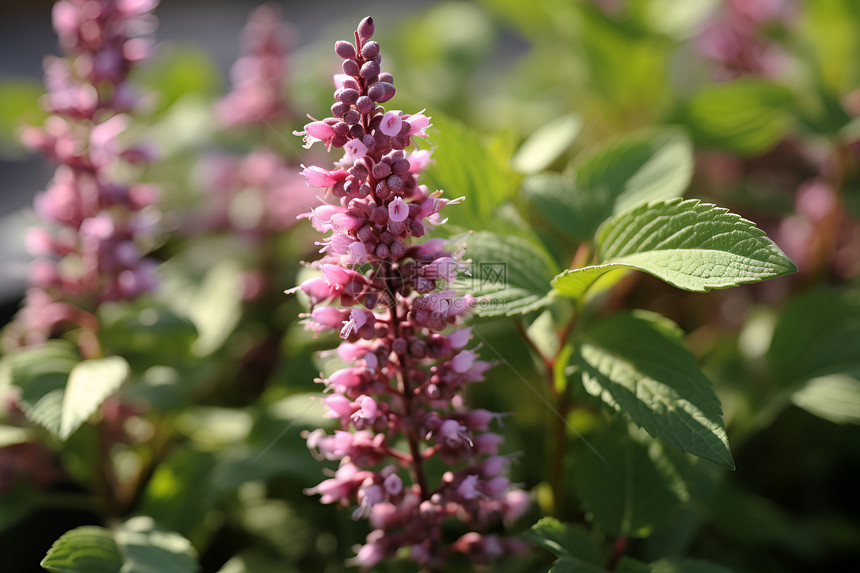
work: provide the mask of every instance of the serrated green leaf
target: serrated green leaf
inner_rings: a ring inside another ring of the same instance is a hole
[[[860,381],[857,377],[846,375],[836,374],[811,379],[803,385],[801,389],[792,394],[791,399],[795,405],[820,417],[836,423],[845,423],[860,424]]]
[[[150,517],[141,516],[130,519],[116,533],[116,542],[125,561],[119,573],[196,573],[199,569],[194,549],[186,538],[174,532],[167,531],[157,526]]]
[[[860,372],[860,293],[853,291],[841,291],[830,289],[821,289],[805,293],[793,299],[780,314],[767,355],[772,375],[783,385],[829,374]]]
[[[690,127],[695,142],[700,145],[730,150],[743,155],[756,155],[766,151],[785,135],[789,126],[789,110],[793,97],[790,91],[786,88],[765,80],[745,78],[709,85],[686,102],[680,114],[680,120]]]
[[[678,288],[695,292],[701,292],[764,280],[796,271],[796,267],[764,233],[751,222],[714,205],[693,200],[674,200],[644,205],[610,219],[599,230],[597,236],[598,258],[601,264],[565,271],[553,280],[553,287],[561,294],[574,298],[580,298],[592,284],[608,273],[625,269],[634,269],[649,273]]]
[[[550,165],[564,153],[576,139],[582,127],[582,118],[576,114],[568,114],[561,117],[555,118],[532,133],[522,144],[512,159],[512,167],[521,173],[528,174],[534,174],[546,168]]]
[[[102,527],[84,526],[68,531],[55,541],[40,565],[52,573],[119,573],[123,565],[123,560],[112,532]]]
[[[618,314],[597,322],[588,331],[579,349],[579,364],[582,370],[583,385],[590,394],[601,399],[606,406],[623,413],[653,436],[681,451],[690,453],[730,468],[734,466],[722,417],[722,410],[711,383],[699,368],[692,353],[684,346],[681,331],[669,320],[651,313],[634,312]]]
[[[568,564],[564,566],[557,564],[562,570],[581,571],[602,571],[605,564],[599,545],[586,529],[580,525],[563,523],[553,517],[545,517],[533,525],[531,529],[524,532],[523,536],[548,550],[560,558],[567,558]],[[581,567],[578,569],[570,569],[571,566]]]
[[[658,455],[653,457],[647,446],[629,434],[625,420],[617,419],[611,424],[590,435],[591,444],[603,459],[593,455],[579,456],[573,470],[573,480],[590,520],[608,534],[635,537],[647,536],[651,528],[662,520],[673,510],[685,501],[677,484],[677,476],[665,472]]]
[[[106,358],[86,360],[76,364],[69,375],[63,398],[59,437],[64,441],[76,430],[95,412],[105,399],[115,392],[128,377],[130,373],[129,365],[124,358],[117,356],[111,356]]]
[[[3,379],[19,388],[21,392],[19,402],[26,416],[32,421],[44,427],[54,434],[59,436],[61,421],[64,390],[70,373],[81,358],[73,344],[60,340],[52,340],[39,347],[22,349],[4,357],[0,366]]]
[[[533,243],[516,236],[504,236],[486,231],[467,236],[464,240],[466,257],[472,261],[468,275],[461,275],[453,288],[473,295],[477,301],[472,311],[479,316],[513,315],[526,313],[540,308],[549,302],[551,291],[549,284],[559,267],[549,254]]]
[[[465,196],[466,200],[462,203],[445,208],[443,216],[448,218],[450,223],[466,229],[481,230],[487,228],[493,219],[495,210],[512,196],[519,178],[507,165],[507,161],[502,162],[484,146],[481,138],[466,126],[454,120],[436,115],[431,119],[434,125],[430,134],[430,141],[435,144],[431,164],[423,173],[423,180],[431,190],[442,189],[449,198]]]
[[[540,174],[525,180],[522,186],[523,192],[546,220],[569,237],[578,240],[592,240],[599,225],[609,217],[641,203],[680,197],[688,185],[693,171],[692,147],[684,132],[676,128],[667,127],[659,129],[647,129],[608,142],[578,159],[572,172],[566,175]]]

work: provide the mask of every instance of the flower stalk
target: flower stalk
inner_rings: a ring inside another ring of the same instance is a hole
[[[417,241],[442,220],[440,210],[454,202],[418,183],[418,176],[431,160],[428,150],[407,151],[415,138],[425,137],[430,119],[422,113],[410,114],[381,107],[396,94],[392,75],[382,71],[379,43],[373,41],[374,21],[367,17],[358,25],[353,42],[336,42],[335,51],[342,59],[342,73],[334,75],[335,90],[331,117],[309,122],[301,133],[307,148],[318,141],[330,149],[344,149],[344,154],[333,170],[313,165],[302,170],[310,186],[324,188],[323,203],[304,215],[326,238],[318,243],[324,256],[313,264],[322,274],[295,288],[309,295],[313,310],[305,317],[306,328],[315,332],[336,330],[343,340],[336,353],[349,365],[319,380],[330,394],[325,400],[329,415],[341,425],[331,436],[321,429],[306,434],[309,446],[318,458],[339,461],[335,475],[307,491],[321,496],[321,502],[356,507],[353,518],[368,518],[373,529],[351,563],[367,569],[408,547],[410,558],[429,571],[440,571],[452,553],[465,553],[475,561],[486,562],[519,549],[518,542],[478,532],[495,522],[516,518],[528,504],[528,496],[513,486],[506,475],[510,460],[498,452],[503,437],[489,430],[500,415],[468,408],[462,394],[467,385],[480,381],[490,364],[467,348],[472,329],[461,326],[473,302],[471,295],[460,296],[450,287],[462,264],[441,238]],[[442,524],[451,519],[461,522],[462,535],[449,539]],[[448,468],[439,475],[430,475],[426,461],[436,457]],[[396,444],[403,443],[409,451],[401,451]]]

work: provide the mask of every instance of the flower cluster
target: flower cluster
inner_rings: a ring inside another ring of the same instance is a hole
[[[231,68],[232,91],[219,102],[216,110],[219,120],[226,126],[253,125],[282,119],[288,114],[288,107],[283,94],[287,68],[287,50],[289,31],[280,17],[280,7],[274,4],[267,4],[260,7],[252,13],[243,33],[243,55]]]
[[[379,106],[395,94],[392,75],[382,71],[379,44],[373,40],[374,21],[367,17],[358,25],[354,43],[338,41],[334,50],[343,60],[343,73],[334,76],[335,90],[331,117],[309,123],[300,134],[308,146],[318,141],[345,151],[342,160],[331,170],[315,166],[303,168],[309,185],[325,189],[324,203],[306,214],[315,229],[328,234],[319,244],[325,257],[314,264],[322,273],[297,287],[308,295],[313,307],[304,322],[314,332],[336,330],[343,340],[337,352],[347,366],[320,380],[330,394],[325,400],[329,416],[338,420],[341,428],[331,435],[320,429],[307,434],[308,445],[319,459],[340,460],[336,474],[308,491],[321,496],[321,502],[355,506],[354,518],[367,518],[374,529],[352,561],[366,569],[408,547],[411,558],[431,570],[440,570],[452,552],[464,553],[477,561],[488,561],[517,549],[516,542],[471,530],[457,539],[446,539],[442,522],[458,520],[468,529],[482,529],[493,521],[514,519],[528,504],[527,494],[513,487],[506,475],[510,459],[498,454],[502,436],[489,430],[500,415],[467,408],[461,393],[467,385],[481,380],[490,365],[467,347],[472,329],[460,326],[473,301],[470,296],[459,296],[448,286],[461,265],[442,239],[413,242],[441,220],[438,212],[450,201],[417,182],[418,174],[430,163],[428,151],[405,152],[414,137],[424,137],[430,119],[421,113],[409,115]],[[449,469],[434,479],[425,468],[430,458],[437,458]]]
[[[729,0],[722,14],[714,20],[697,38],[698,46],[701,52],[715,63],[715,74],[721,79],[729,79],[744,75],[771,76],[778,74],[782,68],[787,55],[771,40],[762,31],[767,27],[790,25],[797,7],[792,0]]]
[[[158,0],[63,0],[54,6],[53,21],[66,57],[46,60],[46,85],[49,90],[42,103],[50,114],[42,127],[27,127],[20,133],[24,142],[59,164],[47,189],[35,198],[35,212],[45,226],[32,228],[27,237],[28,249],[38,257],[31,266],[30,285],[19,319],[11,334],[12,344],[31,344],[46,340],[61,321],[94,329],[93,311],[104,301],[132,299],[155,287],[155,261],[146,257],[147,244],[155,233],[159,218],[155,205],[157,190],[151,184],[119,182],[113,174],[118,165],[145,165],[152,157],[152,151],[144,146],[124,146],[119,140],[130,120],[126,113],[136,101],[127,80],[131,67],[149,53],[151,41],[147,34],[154,29],[155,19],[150,13]]]

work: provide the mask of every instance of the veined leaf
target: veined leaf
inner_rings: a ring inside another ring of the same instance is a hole
[[[680,329],[669,320],[654,314],[640,311],[615,315],[597,322],[587,332],[585,340],[578,349],[583,385],[588,393],[601,399],[606,406],[624,414],[654,437],[683,452],[687,452],[730,468],[734,468],[719,402],[711,383],[699,368],[693,355],[684,345]]]
[[[62,535],[51,547],[40,565],[52,573],[119,573],[123,564],[123,560],[113,534],[110,530],[101,527],[89,526],[83,526],[69,531]]]
[[[130,373],[130,368],[126,360],[118,355],[104,358],[81,361],[73,368],[68,378],[63,398],[59,437],[65,440],[76,430],[95,412],[105,399],[115,392],[128,377]]]
[[[591,240],[600,224],[608,218],[641,203],[680,197],[688,185],[693,171],[692,147],[685,133],[677,128],[667,127],[659,129],[647,129],[610,141],[578,159],[572,173],[564,175],[545,173],[526,179],[522,186],[523,192],[544,218],[566,235],[577,240]]]
[[[796,271],[796,267],[764,233],[751,222],[714,205],[692,200],[674,200],[644,205],[610,219],[599,230],[597,236],[598,259],[601,264],[565,271],[553,280],[553,286],[561,294],[577,299],[602,276],[613,271],[632,269],[644,271],[678,288],[695,292],[704,292],[716,288],[725,288],[772,278]]]
[[[533,311],[547,304],[551,295],[550,282],[558,270],[558,266],[549,254],[535,244],[517,236],[504,236],[485,231],[465,237],[466,255],[472,262],[468,275],[461,275],[454,287],[473,295],[476,300],[474,312],[480,316],[513,315]]]

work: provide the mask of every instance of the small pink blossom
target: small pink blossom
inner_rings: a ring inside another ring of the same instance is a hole
[[[407,219],[409,215],[409,210],[408,206],[403,199],[399,197],[396,197],[388,206],[389,219],[395,222],[401,222]]]
[[[395,136],[399,134],[402,123],[402,112],[398,111],[388,111],[383,116],[380,126],[382,133],[388,136]]]

